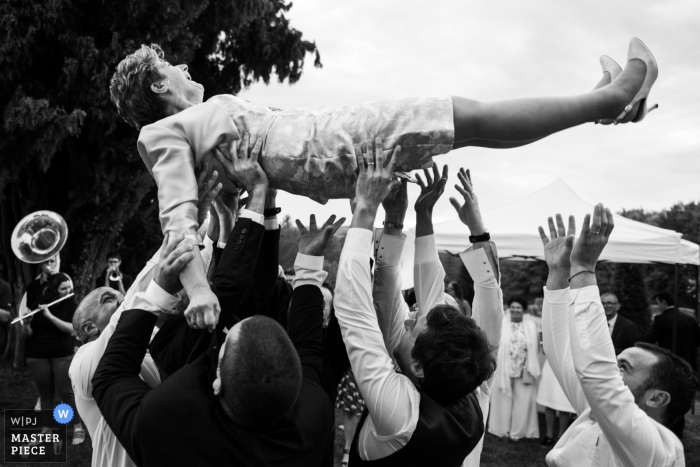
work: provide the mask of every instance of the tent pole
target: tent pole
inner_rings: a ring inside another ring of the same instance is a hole
[[[678,285],[679,279],[679,265],[680,264],[676,263],[674,268],[675,270],[674,279],[674,305],[675,309],[673,315],[673,321],[672,344],[672,352],[677,355],[677,314],[679,311],[679,306],[678,299],[679,289]]]

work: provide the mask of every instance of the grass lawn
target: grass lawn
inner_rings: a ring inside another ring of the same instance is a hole
[[[544,460],[547,450],[539,447],[539,440],[523,440],[517,443],[509,443],[487,434],[482,455],[481,465],[485,467],[508,467],[512,466],[523,467],[545,465]],[[34,407],[38,394],[28,370],[13,370],[9,361],[0,359],[0,409],[30,409]],[[700,398],[696,403],[696,415],[686,415],[685,445],[686,466],[700,466]],[[43,467],[49,465],[76,467],[89,467],[91,459],[91,441],[88,435],[85,442],[77,446],[64,446],[68,451],[68,464],[10,464],[17,465]],[[339,467],[344,443],[343,431],[338,429],[336,433],[336,466]],[[4,425],[0,440],[0,451],[4,452]],[[540,416],[540,430],[544,431],[544,420]],[[342,417],[338,412],[337,419],[342,421]],[[0,465],[3,458],[0,452]],[[69,439],[72,434],[69,428]]]

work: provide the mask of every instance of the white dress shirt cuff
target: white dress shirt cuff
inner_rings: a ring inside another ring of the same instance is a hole
[[[252,221],[264,226],[264,215],[247,209],[243,209],[237,219],[246,218],[251,219]]]
[[[342,251],[342,255],[347,255],[365,257],[371,256],[373,241],[373,232],[369,230],[360,228],[350,228],[347,233],[344,246]]]
[[[169,294],[164,290],[153,280],[152,280],[145,292],[140,292],[135,295],[131,308],[147,311],[157,314],[162,313],[173,314],[177,313],[175,308],[180,301],[179,296],[175,297]]]
[[[439,258],[434,234],[430,235],[417,237],[415,241],[415,264],[424,264],[439,261]]]
[[[380,238],[376,253],[377,267],[386,267],[399,266],[403,249],[406,239],[406,235],[394,236],[384,233]]]
[[[153,278],[149,284],[145,292],[145,295],[162,310],[167,313],[175,313],[175,309],[181,300],[178,293],[174,296],[170,294],[157,284]]]
[[[279,223],[277,217],[275,216],[274,218],[266,219],[264,219],[264,224],[265,230],[277,230],[279,227]]]
[[[303,285],[313,285],[321,287],[328,274],[323,268],[324,256],[314,256],[298,253],[294,263],[295,271],[295,277],[293,281],[293,288]]]
[[[544,298],[548,303],[569,304],[569,289],[568,287],[564,289],[550,290],[543,286],[544,294]]]
[[[486,254],[486,250],[482,248],[474,250],[470,249],[465,251],[460,254],[462,261],[475,283],[485,283],[492,280],[496,280],[496,277]]]

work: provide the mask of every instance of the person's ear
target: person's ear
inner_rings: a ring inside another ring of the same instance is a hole
[[[412,360],[411,366],[411,370],[416,377],[418,378],[422,378],[424,377],[424,373],[421,364],[415,360]]]
[[[215,396],[216,395],[220,395],[221,391],[221,384],[220,369],[221,368],[217,367],[216,378],[212,384]]]
[[[81,329],[84,335],[89,336],[87,338],[98,337],[100,333],[100,329],[96,325],[96,324],[91,321],[86,321],[81,324]]]
[[[645,403],[648,407],[653,408],[661,408],[668,405],[671,401],[671,397],[668,392],[657,389],[652,389],[647,391],[645,395]]]
[[[163,94],[169,91],[169,81],[168,79],[167,84],[162,82],[156,82],[151,84],[151,90],[156,93],[159,94]]]

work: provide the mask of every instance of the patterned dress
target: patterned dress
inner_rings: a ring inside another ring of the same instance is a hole
[[[237,149],[242,136],[248,132],[254,142],[262,138],[262,149],[259,161],[273,187],[323,203],[329,199],[354,198],[357,166],[354,149],[366,147],[381,136],[385,154],[390,154],[397,145],[401,145],[402,151],[397,167],[397,171],[409,171],[422,168],[431,162],[433,156],[450,152],[454,142],[453,102],[450,97],[438,98],[433,97],[378,101],[360,105],[335,108],[274,110],[270,108],[253,104],[231,95],[217,95],[202,103],[143,127],[137,145],[141,157],[158,185],[159,213],[163,232],[196,238],[198,193],[195,169],[208,159],[213,162],[211,170],[217,169],[224,191],[232,192],[235,188],[214,156],[214,151],[220,151],[226,156]]]
[[[336,403],[336,408],[357,416],[361,416],[364,410],[365,404],[363,400],[351,369],[348,369],[338,386],[338,395]]]

